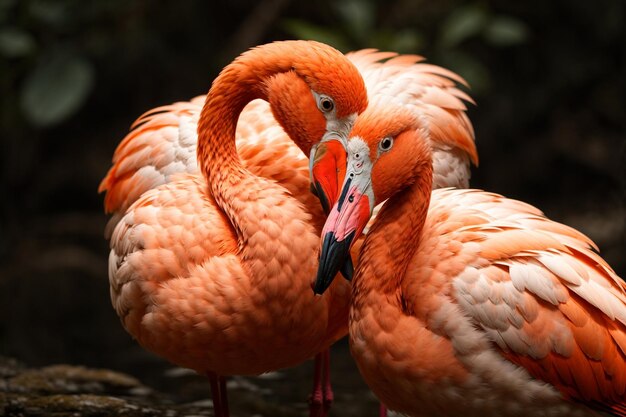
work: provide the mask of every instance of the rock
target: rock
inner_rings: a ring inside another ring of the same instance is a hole
[[[43,394],[100,393],[128,394],[130,389],[143,388],[137,379],[120,373],[107,370],[89,369],[81,366],[59,365],[44,367],[45,368],[24,370],[8,379],[8,390],[15,392],[29,392]]]
[[[165,366],[151,378],[147,378],[155,388],[144,385],[139,379],[117,371],[64,364],[53,365],[36,368],[28,366],[13,359],[0,356],[0,416],[21,417],[25,416],[80,417],[122,416],[135,417],[210,417],[214,415],[207,378],[187,369]],[[228,379],[228,392],[231,417],[309,417],[307,397],[310,393],[313,370],[312,361],[308,361],[299,366],[263,375],[259,377],[233,376]],[[334,346],[332,368],[335,399],[331,411],[332,415],[353,416],[374,415],[379,404],[360,378],[353,362],[349,360],[349,346],[345,341]]]
[[[95,417],[117,415],[133,417],[138,416],[174,417],[183,416],[212,416],[212,405],[210,401],[178,405],[167,401],[160,395],[134,378],[125,374],[105,369],[92,369],[80,366],[64,365],[56,365],[32,369],[21,364],[13,359],[0,357],[0,415],[13,416],[52,416],[56,417],[75,416]]]

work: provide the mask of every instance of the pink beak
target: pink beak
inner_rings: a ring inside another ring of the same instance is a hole
[[[313,288],[315,294],[322,294],[329,286],[350,255],[350,250],[354,242],[362,233],[371,215],[372,209],[368,196],[360,192],[356,186],[352,186],[350,177],[345,182],[340,198],[331,210],[322,232],[322,242],[318,272]]]

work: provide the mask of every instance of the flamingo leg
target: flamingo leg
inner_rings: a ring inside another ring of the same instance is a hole
[[[209,379],[210,383],[211,391],[211,396],[213,401],[214,417],[228,417],[228,408],[226,395],[225,390],[225,379],[210,371],[207,375]],[[223,389],[224,393],[221,393]]]
[[[381,402],[380,404],[379,411],[379,417],[387,417],[387,409],[385,405]]]
[[[222,376],[219,377],[220,400],[221,405],[222,409],[222,416],[220,417],[229,417],[229,408],[227,392],[226,381],[226,377]]]
[[[322,357],[322,365],[323,393],[323,409],[322,416],[326,417],[334,400],[334,395],[330,378],[330,349],[328,349],[321,353]]]
[[[316,354],[314,361],[314,371],[313,390],[309,398],[309,403],[310,417],[321,417],[321,407],[323,403],[323,396],[321,381],[322,377],[323,357],[324,352]]]

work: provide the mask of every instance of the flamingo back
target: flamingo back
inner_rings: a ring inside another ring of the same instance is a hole
[[[413,265],[423,265],[410,272],[418,276],[424,276],[425,270],[432,271],[431,282],[444,275],[453,277],[447,291],[459,310],[456,317],[445,317],[437,312],[431,314],[431,326],[451,339],[460,361],[477,373],[488,371],[479,366],[497,366],[470,360],[479,344],[478,340],[486,338],[503,358],[522,367],[533,377],[551,384],[566,398],[582,402],[592,407],[623,415],[626,390],[626,285],[597,253],[595,245],[583,234],[569,227],[549,220],[537,209],[524,203],[477,190],[435,190],[424,231]],[[404,293],[413,295],[411,309],[423,309],[418,305],[424,298],[424,280],[405,280]]]
[[[114,228],[131,204],[147,191],[169,182],[174,174],[183,173],[199,173],[196,156],[198,119],[206,96],[198,96],[187,102],[179,102],[153,109],[140,117],[131,125],[131,130],[117,147],[113,157],[113,165],[100,184],[99,192],[106,191],[105,204],[105,212],[113,214],[105,230],[105,237],[110,237]],[[254,170],[256,174],[268,178],[283,177],[283,183],[291,191],[301,194],[301,181],[296,180],[296,184],[289,184],[288,174],[280,174],[279,170],[283,163],[301,165],[304,178],[308,178],[306,159],[294,143],[290,141],[274,118],[267,102],[260,100],[255,100],[248,104],[242,113],[237,128],[236,135],[239,154],[248,168]],[[267,163],[274,160],[273,165]]]
[[[433,188],[451,187],[464,188],[469,187],[470,171],[470,162],[478,166],[478,158],[473,127],[466,113],[467,109],[465,102],[475,103],[458,85],[468,86],[465,80],[453,72],[438,66],[424,63],[424,58],[416,55],[401,55],[391,52],[381,52],[374,49],[366,49],[347,54],[348,58],[354,63],[363,76],[370,100],[392,98],[394,102],[406,106],[423,120],[425,128],[428,132],[433,155]]]

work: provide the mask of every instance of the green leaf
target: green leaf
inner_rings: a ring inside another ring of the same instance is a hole
[[[310,40],[314,40],[328,44],[344,52],[350,51],[350,43],[346,37],[337,32],[331,31],[321,26],[313,25],[298,19],[285,19],[283,22],[283,26],[285,31],[299,39]]]
[[[529,30],[525,23],[517,19],[504,16],[499,16],[494,18],[486,28],[484,34],[486,41],[493,45],[500,46],[509,46],[524,43],[528,38]]]
[[[15,58],[27,55],[34,51],[35,47],[35,42],[33,38],[29,33],[18,28],[5,28],[0,30],[0,54],[5,57],[10,58]]]
[[[27,76],[20,92],[20,102],[21,108],[28,120],[36,126],[43,127],[51,126],[64,120],[76,112],[84,102],[92,89],[94,80],[94,70],[90,63],[83,58],[63,51],[57,51],[48,59],[44,60]]]
[[[453,12],[443,23],[441,31],[440,40],[442,47],[451,48],[476,35],[483,31],[487,21],[487,14],[483,8],[475,5],[469,5]]]

